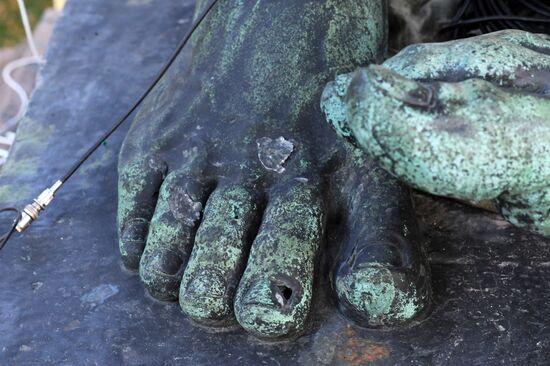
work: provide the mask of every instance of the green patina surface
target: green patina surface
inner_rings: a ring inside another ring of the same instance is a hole
[[[8,160],[2,170],[2,175],[5,177],[19,177],[30,176],[37,173],[35,173],[40,165],[40,159],[36,157],[30,157],[19,159],[16,163],[12,163],[12,160]]]
[[[328,121],[335,130],[338,135],[347,139],[353,140],[353,133],[349,127],[347,121],[348,119],[347,114],[348,112],[345,100],[349,86],[355,74],[351,73],[337,76],[335,80],[330,82],[325,89],[322,95],[321,103],[321,107]]]
[[[347,246],[347,250],[336,272],[334,286],[342,309],[346,315],[365,326],[378,328],[401,326],[411,321],[429,308],[431,301],[431,278],[426,256],[421,245],[422,239],[416,220],[409,189],[396,180],[391,180],[388,173],[366,158],[366,154],[358,149],[353,149],[353,169],[345,175],[348,180],[351,206],[349,212],[349,242],[355,244]],[[361,182],[359,189],[353,189],[357,181]]]
[[[43,142],[48,140],[53,130],[53,125],[45,125],[37,122],[29,117],[25,117],[21,122],[21,126],[18,130],[18,134],[9,155],[18,155],[18,160],[8,159],[1,170],[2,176],[6,178],[34,178],[41,168],[46,167],[39,157],[42,154]],[[7,183],[0,187],[0,201],[13,203],[28,200],[29,196],[37,193],[28,188],[32,185]]]
[[[5,202],[3,203],[10,202],[10,203],[17,202],[23,202],[28,199],[28,198],[32,193],[30,189],[26,185],[22,185],[18,184],[17,185],[7,183],[9,184],[3,184],[0,188],[0,202]]]
[[[304,328],[309,312],[313,295],[314,266],[320,244],[323,237],[324,222],[322,205],[319,194],[305,184],[293,187],[285,194],[279,196],[268,209],[259,234],[256,238],[237,294],[235,310],[238,321],[247,330],[261,337],[279,337],[294,333]]]
[[[188,260],[196,230],[196,226],[202,215],[206,193],[206,188],[194,180],[188,179],[190,170],[182,169],[170,173],[163,182],[147,236],[147,244],[140,262],[140,278],[150,292],[157,297],[163,299],[174,300],[178,298],[178,288],[182,273],[182,263]]]
[[[354,74],[341,76],[326,87],[323,98],[323,108],[329,121],[341,136],[353,138],[359,146],[390,172],[409,184],[432,193],[476,202],[487,199],[494,199],[505,217],[513,223],[544,235],[550,235],[549,198],[548,190],[550,178],[550,101],[548,97],[548,76],[550,72],[550,40],[548,36],[531,34],[519,31],[504,31],[474,38],[446,43],[410,46],[380,66],[371,66]],[[349,85],[347,92],[343,92],[345,84]]]
[[[151,294],[162,299],[178,299],[183,311],[192,318],[206,324],[227,324],[236,319],[246,330],[260,337],[275,338],[294,334],[304,330],[311,308],[317,257],[325,229],[323,195],[328,185],[321,177],[336,152],[355,162],[364,160],[358,154],[354,154],[322,124],[318,103],[324,84],[337,74],[354,70],[358,65],[381,61],[386,45],[386,10],[384,1],[258,1],[220,2],[193,37],[193,53],[182,54],[140,109],[124,143],[119,162],[119,227],[121,231],[121,251],[126,264],[139,265],[141,278]],[[292,152],[284,164],[284,173],[271,171],[260,165],[257,142],[266,137],[276,141],[280,136],[293,144]],[[197,165],[204,168],[190,171],[178,180],[170,180],[172,173],[162,182],[164,172],[156,166],[165,166],[171,172]],[[206,193],[207,181],[216,182],[211,198]],[[146,164],[153,155],[166,164]],[[259,197],[267,197],[267,208],[261,207]],[[410,308],[405,306],[402,315],[412,317]],[[197,9],[201,11],[208,2],[200,1]],[[258,236],[252,238],[261,220]],[[362,303],[354,311],[364,312]],[[370,279],[357,275],[358,282]],[[192,154],[193,149],[201,149],[199,154]],[[384,185],[383,179],[372,184]],[[143,256],[139,250],[146,243]],[[158,202],[155,193],[160,190]]]
[[[192,254],[182,279],[179,299],[183,311],[195,320],[206,322],[227,322],[233,320],[233,300],[251,242],[253,230],[257,227],[257,220],[258,206],[255,198],[243,187],[234,187],[217,191],[209,198],[205,213],[205,219],[201,224],[196,236]]]
[[[391,324],[400,324],[408,321],[418,314],[430,300],[425,298],[416,293],[415,287],[411,285],[410,287],[404,290],[397,286],[394,280],[395,274],[383,265],[371,265],[370,267],[357,270],[346,276],[337,279],[336,288],[339,296],[345,298],[349,302],[366,314],[369,314],[368,321],[370,326],[381,326]]]
[[[139,258],[130,258],[134,256],[134,249],[138,247],[137,251],[141,254],[144,246],[147,233],[147,227],[155,208],[155,203],[152,198],[165,174],[166,170],[166,166],[157,162],[152,158],[137,160],[131,164],[125,165],[123,169],[119,170],[118,193],[118,210],[117,215],[119,234],[120,239],[119,246],[123,260],[127,266],[136,270]]]

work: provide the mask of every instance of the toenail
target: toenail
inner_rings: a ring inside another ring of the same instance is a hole
[[[195,299],[219,299],[223,297],[226,291],[226,281],[217,271],[206,269],[204,269],[197,272],[186,288],[185,296],[193,297]]]
[[[173,252],[169,252],[164,255],[162,266],[165,273],[172,276],[177,275],[182,269],[183,262],[181,258]]]
[[[248,331],[260,337],[275,338],[292,334],[303,327],[307,312],[308,307],[304,302],[303,290],[297,281],[286,276],[276,276],[276,277],[261,279],[253,282],[247,289],[243,289],[242,294],[238,294],[235,306],[235,312],[238,322]]]
[[[401,101],[410,106],[424,108],[432,108],[436,105],[435,91],[433,86],[407,79],[398,74],[383,67],[377,66],[371,66],[364,71],[359,72],[361,82],[370,84],[376,89],[384,91],[391,97]]]
[[[142,219],[132,219],[125,223],[121,236],[121,240],[125,242],[144,242],[148,233],[149,221]]]
[[[198,271],[186,287],[180,294],[180,305],[183,312],[192,318],[197,321],[213,322],[226,321],[231,318],[232,310],[231,299],[227,294],[227,283],[224,277],[220,275],[217,271],[205,269],[205,270]]]
[[[431,108],[435,107],[436,101],[435,96],[434,98],[435,93],[434,89],[431,85],[418,83],[418,87],[412,90],[408,93],[402,99],[402,101],[409,105],[424,108]]]
[[[364,263],[368,265],[374,263],[395,268],[399,268],[404,267],[403,258],[399,249],[392,244],[384,243],[378,243],[376,244],[370,245],[357,249],[355,253],[350,257],[350,261],[353,257],[353,262],[349,264],[351,268],[360,268]]]
[[[393,326],[406,323],[415,317],[429,305],[429,284],[425,283],[421,284],[415,283],[405,273],[392,271],[382,265],[373,263],[369,266],[365,266],[360,269],[336,278],[336,291],[347,316],[370,327]]]
[[[269,281],[264,280],[260,280],[253,283],[245,292],[242,300],[242,304],[246,306],[253,306],[257,305],[267,307],[273,307],[277,303],[275,298],[276,297],[272,296],[274,292],[271,288]]]
[[[160,254],[152,254],[150,253],[144,254],[141,260],[141,266],[145,272],[149,271],[153,271],[156,275],[175,276],[182,271],[183,267],[183,262],[179,255],[175,252],[171,250],[168,250]]]

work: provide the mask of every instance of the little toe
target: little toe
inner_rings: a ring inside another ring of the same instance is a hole
[[[315,261],[324,230],[324,217],[321,197],[319,192],[310,186],[303,184],[283,189],[274,194],[275,198],[268,206],[258,235],[254,241],[244,274],[239,285],[235,302],[235,312],[237,320],[247,331],[261,338],[275,338],[293,335],[303,330],[311,307]]]
[[[176,300],[178,296],[179,286],[183,273],[184,265],[188,258],[193,244],[193,239],[202,214],[204,204],[209,193],[206,185],[188,176],[186,172],[175,171],[169,174],[162,185],[158,202],[154,215],[151,221],[147,243],[140,262],[140,278],[152,296],[161,300]]]
[[[335,275],[335,286],[341,309],[346,316],[362,325],[370,327],[387,327],[396,326],[409,322],[429,306],[431,298],[431,288],[428,263],[421,247],[421,237],[418,230],[409,189],[379,168],[365,169],[356,176],[350,176],[350,180],[359,179],[362,183],[350,191],[356,193],[349,195],[347,220],[348,234],[341,252],[339,265]]]
[[[150,157],[119,167],[118,196],[118,218],[119,246],[123,263],[128,269],[137,270],[144,247],[149,228],[149,224],[154,211],[159,190],[166,171],[166,165],[156,158]]]
[[[259,199],[243,186],[231,186],[218,189],[212,194],[207,203],[203,219],[197,233],[191,257],[184,273],[180,288],[179,302],[183,312],[196,321],[210,325],[225,325],[234,321],[233,308],[233,301],[238,282],[241,276],[251,242],[259,221]]]

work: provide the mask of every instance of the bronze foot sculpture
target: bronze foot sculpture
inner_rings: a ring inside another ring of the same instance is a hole
[[[153,296],[165,300],[178,300],[183,312],[198,322],[210,325],[229,325],[235,321],[258,337],[275,338],[301,333],[306,327],[314,294],[316,273],[328,269],[319,267],[320,250],[328,246],[339,255],[333,259],[335,295],[348,316],[368,326],[379,327],[405,324],[428,306],[430,297],[429,271],[424,257],[408,188],[362,157],[360,151],[334,137],[333,131],[324,123],[319,101],[324,85],[338,73],[352,72],[358,66],[381,61],[386,47],[386,14],[383,0],[351,1],[281,0],[248,2],[221,1],[195,36],[192,57],[181,56],[140,110],[126,138],[119,160],[119,223],[121,256],[127,268],[138,269],[143,283]],[[342,217],[338,240],[327,242],[327,219]]]

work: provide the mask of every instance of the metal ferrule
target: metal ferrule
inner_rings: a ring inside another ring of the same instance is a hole
[[[15,229],[20,233],[27,229],[34,220],[38,219],[40,214],[52,201],[57,190],[61,187],[62,183],[61,181],[57,181],[52,187],[46,189],[35,199],[33,203],[27,205],[23,210],[20,218],[17,224]]]

